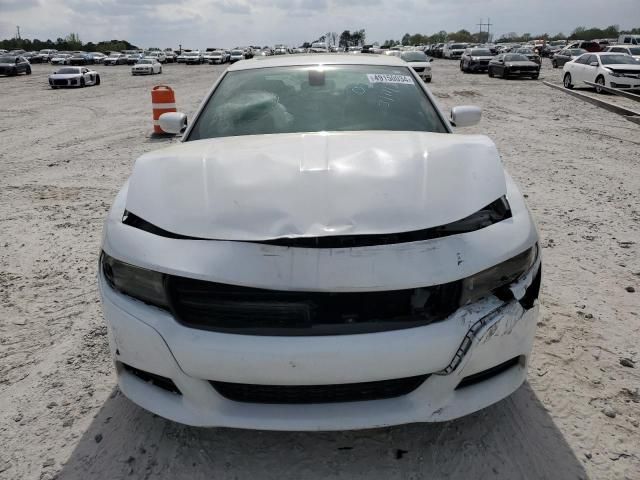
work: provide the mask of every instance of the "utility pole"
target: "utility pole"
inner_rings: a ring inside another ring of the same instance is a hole
[[[16,26],[16,39],[20,40],[21,39],[20,32],[20,27],[18,26]]]
[[[479,31],[479,32],[481,35],[483,31],[483,27],[486,26],[487,28],[487,42],[491,41],[490,40],[490,28],[493,24],[490,23],[490,18],[488,18],[487,23],[483,23],[482,19],[480,19],[480,23],[476,25],[478,25],[480,30]]]

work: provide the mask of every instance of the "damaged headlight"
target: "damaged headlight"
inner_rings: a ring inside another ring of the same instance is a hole
[[[164,274],[131,265],[117,260],[102,252],[100,260],[101,269],[108,284],[115,290],[149,304],[157,306],[161,308],[168,308],[168,301],[164,286]]]
[[[460,305],[471,303],[514,282],[528,271],[535,263],[537,256],[537,244],[533,247],[497,265],[466,278],[462,282],[462,289],[460,301]]]

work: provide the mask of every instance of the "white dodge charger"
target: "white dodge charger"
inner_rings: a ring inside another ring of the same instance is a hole
[[[494,143],[487,136],[454,134],[452,128],[472,125],[481,118],[477,107],[455,107],[448,121],[411,65],[395,57],[339,55],[268,56],[235,64],[220,77],[189,124],[180,144],[138,157],[131,176],[117,196],[106,220],[99,272],[99,286],[120,388],[132,401],[164,417],[191,425],[283,430],[338,430],[449,420],[484,408],[513,393],[525,381],[536,325],[541,274],[537,232],[520,190],[504,169]],[[158,121],[165,132],[178,133],[186,128],[186,115],[167,112]]]

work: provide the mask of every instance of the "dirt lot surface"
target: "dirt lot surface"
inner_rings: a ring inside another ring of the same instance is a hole
[[[507,400],[458,421],[339,433],[292,433],[190,428],[161,419],[132,404],[117,390],[95,281],[103,218],[137,156],[171,142],[150,138],[150,89],[153,84],[170,84],[176,91],[178,107],[191,115],[222,68],[211,66],[166,65],[161,77],[130,77],[128,67],[98,67],[103,85],[75,90],[50,90],[45,80],[51,66],[34,65],[32,75],[0,79],[0,303],[0,479],[93,479],[142,478],[197,479],[318,478],[408,479],[431,478],[568,479],[589,478],[640,479],[640,126],[541,84],[544,79],[560,83],[560,73],[545,62],[540,81],[491,79],[482,74],[462,74],[455,62],[435,60],[432,90],[443,107],[472,103],[485,109],[481,125],[464,131],[486,133],[495,140],[508,169],[522,187],[541,231],[544,258],[543,305],[528,382]]]

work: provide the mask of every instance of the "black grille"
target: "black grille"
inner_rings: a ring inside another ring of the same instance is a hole
[[[412,67],[414,71],[419,72],[423,72],[425,69],[425,67]]]
[[[417,389],[430,375],[419,376],[388,380],[347,384],[295,386],[245,384],[209,381],[219,394],[228,399],[239,402],[265,404],[311,404],[334,403],[378,400],[398,397],[408,394]]]
[[[221,284],[182,277],[167,276],[167,285],[171,306],[175,318],[184,325],[194,328],[231,333],[282,336],[338,335],[393,330],[420,326],[444,319],[458,308],[460,296],[460,282],[456,282],[423,288],[375,292],[307,292],[270,290]]]
[[[53,83],[54,85],[63,86],[68,85],[68,84],[67,80],[55,79],[54,78]]]

